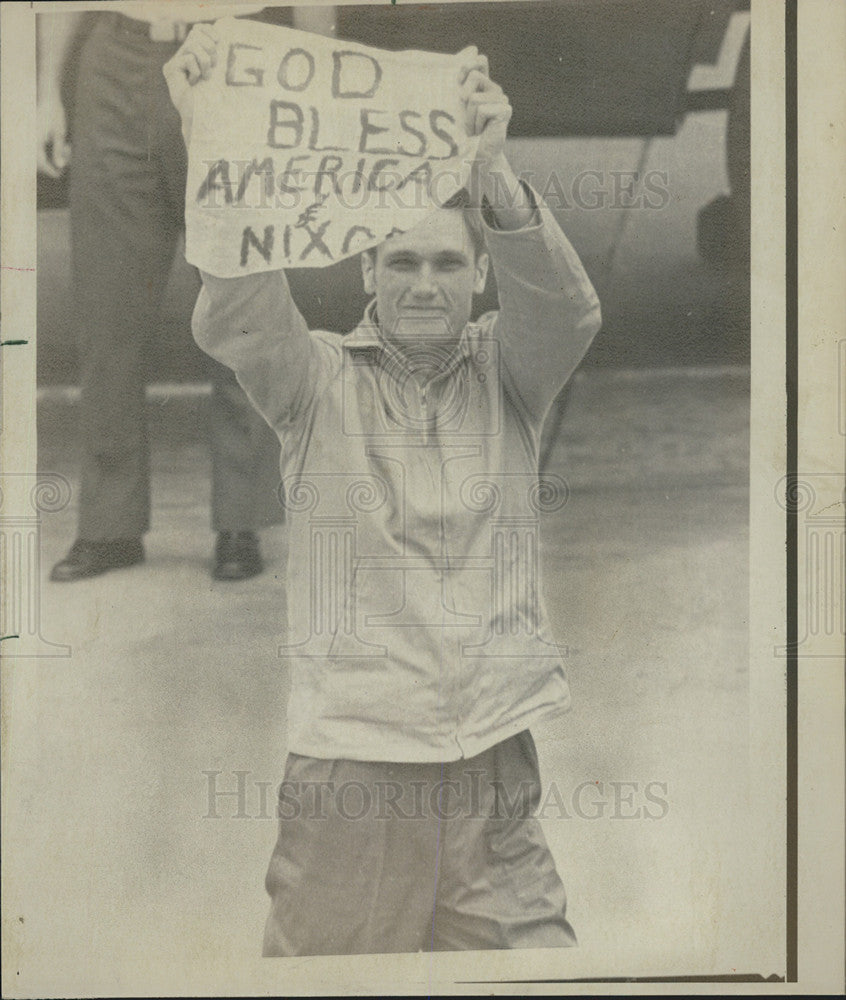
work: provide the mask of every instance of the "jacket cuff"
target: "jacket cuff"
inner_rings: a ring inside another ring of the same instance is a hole
[[[481,216],[486,228],[498,232],[522,232],[540,227],[542,223],[538,197],[532,187],[521,178],[518,178],[518,182],[528,198],[532,211],[532,218],[524,225],[518,229],[506,230],[498,224],[493,208],[485,195],[482,199]]]

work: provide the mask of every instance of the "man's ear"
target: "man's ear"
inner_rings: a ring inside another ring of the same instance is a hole
[[[363,252],[360,256],[364,291],[369,295],[375,294],[375,253]]]
[[[487,274],[489,263],[489,257],[488,253],[484,252],[477,257],[475,264],[475,277],[473,289],[474,294],[481,294],[485,289]]]

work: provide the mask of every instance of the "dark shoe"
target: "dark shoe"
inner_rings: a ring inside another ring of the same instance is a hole
[[[141,539],[124,539],[101,542],[94,542],[77,539],[74,543],[67,556],[53,567],[50,576],[50,581],[67,582],[95,576],[112,569],[127,567],[141,562],[145,559]]]
[[[259,539],[253,531],[242,531],[236,532],[222,531],[218,533],[215,551],[215,564],[212,575],[215,579],[229,581],[246,579],[262,573],[263,564],[259,550]]]

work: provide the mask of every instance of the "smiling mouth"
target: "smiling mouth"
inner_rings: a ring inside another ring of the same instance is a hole
[[[416,341],[421,338],[449,341],[455,339],[448,311],[441,307],[416,307],[409,306],[403,308],[396,318],[393,330],[394,339]]]

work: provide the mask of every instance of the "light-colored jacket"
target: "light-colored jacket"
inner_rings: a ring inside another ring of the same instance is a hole
[[[487,228],[486,239],[497,280],[501,308],[466,326],[456,350],[429,343],[439,373],[420,389],[402,355],[382,339],[370,305],[361,324],[347,337],[308,330],[291,298],[283,271],[223,280],[207,275],[194,312],[194,336],[203,349],[230,368],[282,441],[281,470],[290,535],[287,587],[289,636],[279,653],[290,661],[289,751],[314,757],[401,761],[444,761],[473,756],[548,715],[568,709],[570,699],[563,664],[541,604],[538,563],[540,518],[566,501],[566,485],[556,475],[537,481],[538,445],[543,418],[554,397],[577,366],[600,325],[599,302],[578,257],[546,207],[540,203],[532,224],[515,232]]]

